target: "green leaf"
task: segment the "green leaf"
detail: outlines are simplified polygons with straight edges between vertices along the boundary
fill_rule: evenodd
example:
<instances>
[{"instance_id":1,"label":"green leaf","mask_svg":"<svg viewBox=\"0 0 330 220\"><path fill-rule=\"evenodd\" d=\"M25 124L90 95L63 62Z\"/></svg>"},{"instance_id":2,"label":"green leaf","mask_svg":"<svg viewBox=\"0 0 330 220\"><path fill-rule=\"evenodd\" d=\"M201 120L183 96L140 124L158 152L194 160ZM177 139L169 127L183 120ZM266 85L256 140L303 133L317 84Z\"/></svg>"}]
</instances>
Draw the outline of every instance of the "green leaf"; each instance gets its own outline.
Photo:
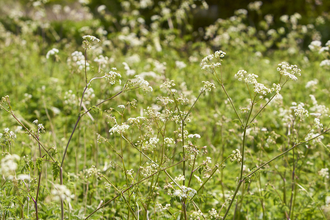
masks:
<instances>
[{"instance_id":1,"label":"green leaf","mask_svg":"<svg viewBox=\"0 0 330 220\"><path fill-rule=\"evenodd\" d=\"M60 165L58 161L57 161L52 164L52 168L54 180L55 181L59 175L60 171Z\"/></svg>"}]
</instances>

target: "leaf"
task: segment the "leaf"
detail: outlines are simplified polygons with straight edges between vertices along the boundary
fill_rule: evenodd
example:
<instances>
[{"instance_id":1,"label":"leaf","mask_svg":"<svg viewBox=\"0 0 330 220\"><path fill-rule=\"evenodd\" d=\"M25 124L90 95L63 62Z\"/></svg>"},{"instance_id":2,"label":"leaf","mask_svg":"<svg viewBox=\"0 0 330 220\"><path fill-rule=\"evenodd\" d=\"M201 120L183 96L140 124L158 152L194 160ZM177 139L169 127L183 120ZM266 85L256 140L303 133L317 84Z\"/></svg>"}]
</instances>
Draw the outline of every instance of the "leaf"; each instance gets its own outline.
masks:
<instances>
[{"instance_id":1,"label":"leaf","mask_svg":"<svg viewBox=\"0 0 330 220\"><path fill-rule=\"evenodd\" d=\"M36 162L36 166L38 170L38 174L40 174L42 169L43 159L41 158L37 158Z\"/></svg>"},{"instance_id":2,"label":"leaf","mask_svg":"<svg viewBox=\"0 0 330 220\"><path fill-rule=\"evenodd\" d=\"M52 164L52 168L54 180L55 181L59 175L60 171L60 165L58 161L56 161Z\"/></svg>"}]
</instances>

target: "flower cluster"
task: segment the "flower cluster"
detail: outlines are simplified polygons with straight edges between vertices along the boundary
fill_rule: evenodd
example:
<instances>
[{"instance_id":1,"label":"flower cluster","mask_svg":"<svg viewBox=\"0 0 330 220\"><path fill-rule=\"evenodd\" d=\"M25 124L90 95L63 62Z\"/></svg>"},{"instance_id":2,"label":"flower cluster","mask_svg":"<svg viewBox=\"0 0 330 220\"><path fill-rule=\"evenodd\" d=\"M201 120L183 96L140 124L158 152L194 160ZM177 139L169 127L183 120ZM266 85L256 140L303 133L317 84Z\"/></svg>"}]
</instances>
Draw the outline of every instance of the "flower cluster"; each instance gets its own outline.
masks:
<instances>
[{"instance_id":1,"label":"flower cluster","mask_svg":"<svg viewBox=\"0 0 330 220\"><path fill-rule=\"evenodd\" d=\"M91 168L85 170L85 175L86 179L90 178L90 177L94 176L99 179L101 174L100 175L100 170L98 169L93 165Z\"/></svg>"},{"instance_id":2,"label":"flower cluster","mask_svg":"<svg viewBox=\"0 0 330 220\"><path fill-rule=\"evenodd\" d=\"M236 77L239 81L243 81L247 84L249 84L253 85L254 89L254 92L258 94L266 95L269 93L270 93L275 90L279 90L281 89L276 87L278 86L275 84L277 86L273 89L270 89L265 86L264 84L260 83L257 82L258 75L254 74L247 74L247 71L243 70L239 70L235 75L235 79Z\"/></svg>"},{"instance_id":3,"label":"flower cluster","mask_svg":"<svg viewBox=\"0 0 330 220\"><path fill-rule=\"evenodd\" d=\"M278 65L277 71L281 73L279 75L288 77L288 78L296 81L298 79L296 75L301 76L301 70L296 66L298 65L290 65L286 62L283 62L279 64Z\"/></svg>"},{"instance_id":4,"label":"flower cluster","mask_svg":"<svg viewBox=\"0 0 330 220\"><path fill-rule=\"evenodd\" d=\"M154 163L150 164L147 162L146 161L146 166L143 167L141 166L140 165L141 173L144 177L146 177L157 171L158 167L159 167L158 165Z\"/></svg>"},{"instance_id":5,"label":"flower cluster","mask_svg":"<svg viewBox=\"0 0 330 220\"><path fill-rule=\"evenodd\" d=\"M9 154L5 156L1 161L0 174L4 176L5 177L9 177L7 178L12 179L15 174L16 169L18 168L18 164L17 163L20 159L21 158L17 155L15 154L11 155Z\"/></svg>"},{"instance_id":6,"label":"flower cluster","mask_svg":"<svg viewBox=\"0 0 330 220\"><path fill-rule=\"evenodd\" d=\"M71 54L71 58L70 56L67 61L70 67L73 68L71 67L77 68L78 73L79 72L85 69L85 65L87 72L90 69L89 64L87 60L85 60L85 57L82 52L78 51L76 51Z\"/></svg>"},{"instance_id":7,"label":"flower cluster","mask_svg":"<svg viewBox=\"0 0 330 220\"><path fill-rule=\"evenodd\" d=\"M231 152L233 153L230 155L230 160L231 162L236 161L240 163L242 160L242 156L239 149L237 149Z\"/></svg>"},{"instance_id":8,"label":"flower cluster","mask_svg":"<svg viewBox=\"0 0 330 220\"><path fill-rule=\"evenodd\" d=\"M54 184L54 188L51 191L51 193L53 197L54 201L62 201L67 200L65 201L70 202L74 197L74 195L72 195L69 189L64 185Z\"/></svg>"},{"instance_id":9,"label":"flower cluster","mask_svg":"<svg viewBox=\"0 0 330 220\"><path fill-rule=\"evenodd\" d=\"M330 179L329 178L329 168L324 168L322 169L317 173L324 178Z\"/></svg>"},{"instance_id":10,"label":"flower cluster","mask_svg":"<svg viewBox=\"0 0 330 220\"><path fill-rule=\"evenodd\" d=\"M16 138L16 134L12 131L11 132L9 128L5 128L3 133L0 133L0 138L3 137L7 140L12 140Z\"/></svg>"},{"instance_id":11,"label":"flower cluster","mask_svg":"<svg viewBox=\"0 0 330 220\"><path fill-rule=\"evenodd\" d=\"M221 64L222 59L226 54L225 52L221 51L217 51L213 54L211 54L202 59L201 64L200 64L202 69L211 70L213 73L215 70L215 68L220 66ZM213 62L215 58L219 62Z\"/></svg>"},{"instance_id":12,"label":"flower cluster","mask_svg":"<svg viewBox=\"0 0 330 220\"><path fill-rule=\"evenodd\" d=\"M91 44L94 42L100 42L100 40L94 36L89 35L85 35L84 37L83 35L83 48L88 49L92 48L91 47Z\"/></svg>"},{"instance_id":13,"label":"flower cluster","mask_svg":"<svg viewBox=\"0 0 330 220\"><path fill-rule=\"evenodd\" d=\"M300 121L301 121L305 120L303 119L309 116L309 114L308 109L307 111L304 107L304 105L305 104L302 103L298 104L298 106L294 108L294 112L297 117L299 117Z\"/></svg>"},{"instance_id":14,"label":"flower cluster","mask_svg":"<svg viewBox=\"0 0 330 220\"><path fill-rule=\"evenodd\" d=\"M201 89L201 92L208 91L208 92L211 91L211 90L216 88L214 83L212 83L208 81L202 81L204 85Z\"/></svg>"},{"instance_id":15,"label":"flower cluster","mask_svg":"<svg viewBox=\"0 0 330 220\"><path fill-rule=\"evenodd\" d=\"M115 72L116 68L112 68L112 70L110 72L105 74L105 76L104 76L107 81L112 85L116 83L118 80L119 84L121 84L121 80L117 78L121 78L121 75L119 73Z\"/></svg>"},{"instance_id":16,"label":"flower cluster","mask_svg":"<svg viewBox=\"0 0 330 220\"><path fill-rule=\"evenodd\" d=\"M49 59L50 56L53 55L57 54L59 51L58 49L54 48L50 50L49 50L46 55L46 59Z\"/></svg>"},{"instance_id":17,"label":"flower cluster","mask_svg":"<svg viewBox=\"0 0 330 220\"><path fill-rule=\"evenodd\" d=\"M68 90L70 91L65 92L64 99L64 104L69 105L76 105L77 103L77 99L75 94L73 94L72 90Z\"/></svg>"},{"instance_id":18,"label":"flower cluster","mask_svg":"<svg viewBox=\"0 0 330 220\"><path fill-rule=\"evenodd\" d=\"M181 189L178 189L173 192L173 195L179 197L181 201L183 199L181 198L186 198L190 197L190 198L194 196L197 192L196 190L189 187L183 186L181 186Z\"/></svg>"},{"instance_id":19,"label":"flower cluster","mask_svg":"<svg viewBox=\"0 0 330 220\"><path fill-rule=\"evenodd\" d=\"M120 134L124 133L128 130L130 126L126 124L119 125L117 124L115 125L109 130L110 134L116 133Z\"/></svg>"}]
</instances>

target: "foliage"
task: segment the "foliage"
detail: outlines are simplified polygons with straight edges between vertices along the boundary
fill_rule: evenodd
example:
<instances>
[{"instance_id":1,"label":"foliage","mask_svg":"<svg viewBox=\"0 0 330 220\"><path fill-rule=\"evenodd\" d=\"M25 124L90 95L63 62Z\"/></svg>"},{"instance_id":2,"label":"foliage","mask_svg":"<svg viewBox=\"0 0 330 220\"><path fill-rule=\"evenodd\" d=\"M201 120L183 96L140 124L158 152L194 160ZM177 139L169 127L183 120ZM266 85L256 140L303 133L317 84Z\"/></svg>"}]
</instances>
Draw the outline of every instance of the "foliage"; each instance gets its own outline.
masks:
<instances>
[{"instance_id":1,"label":"foliage","mask_svg":"<svg viewBox=\"0 0 330 220\"><path fill-rule=\"evenodd\" d=\"M330 40L317 27L328 22L330 18L322 14L307 25L300 22L305 18L297 13L282 15L276 23L271 15L263 16L263 5L259 2L250 3L247 8L235 11L233 17L218 20L203 30L195 31L193 15L197 11L207 11L209 5L204 1L163 1L156 4L151 1L119 1L116 15L111 7L85 1L63 5L45 1L31 1L26 12L18 5L0 19L1 90L0 117L1 121L0 136L1 151L0 210L1 219L227 219L328 219L330 214L329 169L329 90L330 86L328 77Z\"/></svg>"}]
</instances>

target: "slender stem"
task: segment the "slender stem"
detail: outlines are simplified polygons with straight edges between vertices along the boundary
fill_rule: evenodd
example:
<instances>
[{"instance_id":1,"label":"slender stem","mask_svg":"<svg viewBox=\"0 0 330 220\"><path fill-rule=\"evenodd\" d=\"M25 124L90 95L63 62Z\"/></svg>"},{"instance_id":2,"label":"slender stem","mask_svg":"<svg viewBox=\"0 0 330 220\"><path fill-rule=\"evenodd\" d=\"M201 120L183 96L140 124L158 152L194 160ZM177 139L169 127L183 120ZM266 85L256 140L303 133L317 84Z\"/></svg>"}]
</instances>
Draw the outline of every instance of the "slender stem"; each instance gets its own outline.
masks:
<instances>
[{"instance_id":1,"label":"slender stem","mask_svg":"<svg viewBox=\"0 0 330 220\"><path fill-rule=\"evenodd\" d=\"M291 196L290 201L289 212L289 216L292 220L293 214L293 199L295 191L295 159L294 155L295 153L295 149L293 149L293 163L292 167L293 165L292 172L292 177Z\"/></svg>"},{"instance_id":2,"label":"slender stem","mask_svg":"<svg viewBox=\"0 0 330 220\"><path fill-rule=\"evenodd\" d=\"M273 95L269 100L256 114L250 122L251 124L255 119L265 108L274 98L277 94L277 93ZM285 85L288 80L284 82L281 86L282 87Z\"/></svg>"},{"instance_id":3,"label":"slender stem","mask_svg":"<svg viewBox=\"0 0 330 220\"><path fill-rule=\"evenodd\" d=\"M216 165L213 171L210 176L209 176L207 180L206 179L197 191L196 194L193 195L190 200L194 200L193 199L199 192L210 179L218 169L219 168L218 165Z\"/></svg>"},{"instance_id":4,"label":"slender stem","mask_svg":"<svg viewBox=\"0 0 330 220\"><path fill-rule=\"evenodd\" d=\"M323 134L329 131L330 129L328 129L324 131L320 134L306 141L301 142L296 144L292 147L288 149L282 153L276 156L270 160L261 165L256 169L243 178L242 180L244 180L251 177L251 176L259 170L273 161L279 158L287 153L296 147L306 143L317 138Z\"/></svg>"},{"instance_id":5,"label":"slender stem","mask_svg":"<svg viewBox=\"0 0 330 220\"><path fill-rule=\"evenodd\" d=\"M87 47L84 52L86 53L84 53L85 57L85 81L87 86Z\"/></svg>"},{"instance_id":6,"label":"slender stem","mask_svg":"<svg viewBox=\"0 0 330 220\"><path fill-rule=\"evenodd\" d=\"M124 190L120 192L123 193L125 193L126 192L135 186L148 179L152 177L156 174L160 172L165 171L165 173L167 173L166 170L179 164L183 162L184 160L179 161L179 162L164 168L157 171L148 176L133 184ZM115 197L105 203L101 206L96 209L89 215L85 218L85 220L92 216L95 213L99 210L107 205L111 202L113 201L121 195L119 194L118 193Z\"/></svg>"},{"instance_id":7,"label":"slender stem","mask_svg":"<svg viewBox=\"0 0 330 220\"><path fill-rule=\"evenodd\" d=\"M242 156L241 169L240 176L239 180L241 180L243 175L243 171L245 155L246 134L247 126L248 128L249 119L253 110L255 98L255 96L253 102L252 100L252 105L248 116L246 122L245 126L244 127L243 139L242 148L242 153L241 151Z\"/></svg>"},{"instance_id":8,"label":"slender stem","mask_svg":"<svg viewBox=\"0 0 330 220\"><path fill-rule=\"evenodd\" d=\"M55 161L55 160L44 146L39 140L25 125L17 118L13 112L14 111L10 111L10 113L21 126L27 131L28 131L28 132L38 143L48 155L52 160L54 163Z\"/></svg>"},{"instance_id":9,"label":"slender stem","mask_svg":"<svg viewBox=\"0 0 330 220\"><path fill-rule=\"evenodd\" d=\"M273 161L279 158L287 153L296 147L308 142L317 138L323 134L329 131L330 129L326 129L320 134L310 139L296 144L292 147L288 149L282 153L276 156L270 160L259 166L258 168L251 172L246 176L240 180L236 189L234 193L233 199L231 201L229 205L223 218L223 220L226 218L229 212L231 206L238 191L241 184L248 178L249 178L259 170Z\"/></svg>"},{"instance_id":10,"label":"slender stem","mask_svg":"<svg viewBox=\"0 0 330 220\"><path fill-rule=\"evenodd\" d=\"M183 158L185 158L185 151L184 140L185 142L184 135L184 122L185 124L184 120L182 120L181 125L182 131L181 129L182 143L182 148ZM186 172L185 164L185 160L183 163L183 178L184 176L183 181L183 185L185 185L185 170Z\"/></svg>"},{"instance_id":11,"label":"slender stem","mask_svg":"<svg viewBox=\"0 0 330 220\"><path fill-rule=\"evenodd\" d=\"M243 122L240 117L237 110L236 109L232 101L232 100L226 90L223 84L221 82L221 86L226 95L230 102L232 106L232 107L234 110L236 114L236 115L240 122L243 127Z\"/></svg>"}]
</instances>

